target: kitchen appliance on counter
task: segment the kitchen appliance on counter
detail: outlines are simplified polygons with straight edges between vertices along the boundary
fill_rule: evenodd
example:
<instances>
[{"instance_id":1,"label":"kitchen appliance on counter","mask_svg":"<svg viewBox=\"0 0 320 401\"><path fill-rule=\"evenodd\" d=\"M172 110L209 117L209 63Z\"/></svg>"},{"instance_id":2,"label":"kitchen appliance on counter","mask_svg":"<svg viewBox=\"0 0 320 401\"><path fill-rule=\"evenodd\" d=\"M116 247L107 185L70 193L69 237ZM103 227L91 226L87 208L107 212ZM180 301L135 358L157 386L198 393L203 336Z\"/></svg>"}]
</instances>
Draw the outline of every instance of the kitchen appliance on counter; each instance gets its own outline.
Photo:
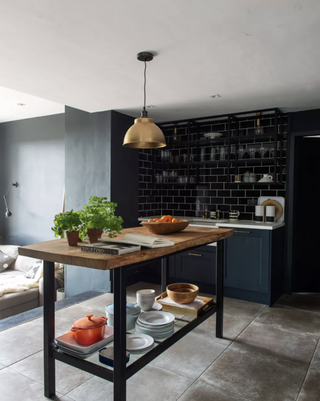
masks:
<instances>
[{"instance_id":1,"label":"kitchen appliance on counter","mask_svg":"<svg viewBox=\"0 0 320 401\"><path fill-rule=\"evenodd\" d=\"M267 206L266 207L266 217L265 219L266 223L274 223L275 221L275 206L271 205Z\"/></svg>"},{"instance_id":2,"label":"kitchen appliance on counter","mask_svg":"<svg viewBox=\"0 0 320 401\"><path fill-rule=\"evenodd\" d=\"M255 221L258 222L264 222L264 206L258 205L256 206L255 207Z\"/></svg>"}]
</instances>

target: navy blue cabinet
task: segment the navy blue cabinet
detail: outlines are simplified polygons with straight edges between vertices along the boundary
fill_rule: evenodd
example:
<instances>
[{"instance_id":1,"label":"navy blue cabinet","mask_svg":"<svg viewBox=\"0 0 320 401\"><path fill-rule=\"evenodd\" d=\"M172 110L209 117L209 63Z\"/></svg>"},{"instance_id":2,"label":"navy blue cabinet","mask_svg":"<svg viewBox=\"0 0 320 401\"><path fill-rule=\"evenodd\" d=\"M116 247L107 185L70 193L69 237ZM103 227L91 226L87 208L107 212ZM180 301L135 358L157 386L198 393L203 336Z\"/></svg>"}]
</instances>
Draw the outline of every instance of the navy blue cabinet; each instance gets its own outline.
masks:
<instances>
[{"instance_id":1,"label":"navy blue cabinet","mask_svg":"<svg viewBox=\"0 0 320 401\"><path fill-rule=\"evenodd\" d=\"M265 303L271 306L282 294L283 268L283 228L279 228L275 230L243 229L234 228L234 235L228 238L225 242L225 296L233 297L250 301Z\"/></svg>"}]
</instances>

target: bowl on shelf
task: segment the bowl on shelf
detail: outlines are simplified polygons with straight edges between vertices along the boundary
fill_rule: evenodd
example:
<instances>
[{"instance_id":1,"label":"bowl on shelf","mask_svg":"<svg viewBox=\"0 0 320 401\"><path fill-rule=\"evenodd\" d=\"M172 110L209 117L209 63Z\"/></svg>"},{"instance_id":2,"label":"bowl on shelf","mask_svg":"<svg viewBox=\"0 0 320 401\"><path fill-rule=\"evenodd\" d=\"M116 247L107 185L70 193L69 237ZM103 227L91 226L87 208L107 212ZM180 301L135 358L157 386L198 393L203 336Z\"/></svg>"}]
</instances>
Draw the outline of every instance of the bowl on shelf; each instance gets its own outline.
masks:
<instances>
[{"instance_id":1,"label":"bowl on shelf","mask_svg":"<svg viewBox=\"0 0 320 401\"><path fill-rule=\"evenodd\" d=\"M171 284L166 287L167 294L171 300L177 303L183 304L187 304L193 302L197 296L199 292L199 288L195 285L187 283L173 283L175 284Z\"/></svg>"},{"instance_id":2,"label":"bowl on shelf","mask_svg":"<svg viewBox=\"0 0 320 401\"><path fill-rule=\"evenodd\" d=\"M217 132L209 132L211 133L206 133L202 135L206 138L213 139L219 138L224 134Z\"/></svg>"},{"instance_id":3,"label":"bowl on shelf","mask_svg":"<svg viewBox=\"0 0 320 401\"><path fill-rule=\"evenodd\" d=\"M189 221L185 220L182 220L182 221L174 223L164 222L144 222L146 221L141 222L141 226L142 224L147 230L154 234L161 235L173 233L178 232L183 230L189 225Z\"/></svg>"}]
</instances>

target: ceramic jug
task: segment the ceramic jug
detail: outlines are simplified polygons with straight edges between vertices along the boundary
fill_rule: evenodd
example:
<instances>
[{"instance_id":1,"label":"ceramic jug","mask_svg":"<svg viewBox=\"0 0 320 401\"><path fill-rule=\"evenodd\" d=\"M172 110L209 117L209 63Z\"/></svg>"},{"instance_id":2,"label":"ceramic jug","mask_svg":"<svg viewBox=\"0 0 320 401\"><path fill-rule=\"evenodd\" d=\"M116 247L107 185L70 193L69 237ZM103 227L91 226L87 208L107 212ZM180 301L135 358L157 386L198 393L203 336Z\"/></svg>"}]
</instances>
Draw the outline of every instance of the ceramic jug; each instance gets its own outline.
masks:
<instances>
[{"instance_id":1,"label":"ceramic jug","mask_svg":"<svg viewBox=\"0 0 320 401\"><path fill-rule=\"evenodd\" d=\"M272 175L264 174L263 177L258 181L261 182L273 182L273 178Z\"/></svg>"}]
</instances>

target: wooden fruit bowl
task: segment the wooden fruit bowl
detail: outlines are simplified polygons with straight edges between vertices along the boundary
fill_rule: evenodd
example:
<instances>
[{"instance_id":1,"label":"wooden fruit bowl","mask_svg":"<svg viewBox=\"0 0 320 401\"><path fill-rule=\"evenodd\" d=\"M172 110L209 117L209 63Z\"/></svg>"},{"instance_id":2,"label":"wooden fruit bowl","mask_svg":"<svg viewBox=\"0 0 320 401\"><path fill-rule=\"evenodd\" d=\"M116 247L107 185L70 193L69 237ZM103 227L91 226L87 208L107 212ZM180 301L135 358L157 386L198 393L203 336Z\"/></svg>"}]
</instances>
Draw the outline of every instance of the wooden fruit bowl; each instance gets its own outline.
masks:
<instances>
[{"instance_id":1,"label":"wooden fruit bowl","mask_svg":"<svg viewBox=\"0 0 320 401\"><path fill-rule=\"evenodd\" d=\"M193 302L197 296L199 292L199 288L195 285L187 283L174 283L176 284L171 284L166 287L166 290L168 295L171 300L177 303L183 304L187 304Z\"/></svg>"},{"instance_id":2,"label":"wooden fruit bowl","mask_svg":"<svg viewBox=\"0 0 320 401\"><path fill-rule=\"evenodd\" d=\"M146 221L141 222L142 225L149 230L152 234L162 235L166 234L173 233L184 230L189 224L189 221L185 220L182 220L184 221L173 223L152 222L144 222Z\"/></svg>"}]
</instances>

